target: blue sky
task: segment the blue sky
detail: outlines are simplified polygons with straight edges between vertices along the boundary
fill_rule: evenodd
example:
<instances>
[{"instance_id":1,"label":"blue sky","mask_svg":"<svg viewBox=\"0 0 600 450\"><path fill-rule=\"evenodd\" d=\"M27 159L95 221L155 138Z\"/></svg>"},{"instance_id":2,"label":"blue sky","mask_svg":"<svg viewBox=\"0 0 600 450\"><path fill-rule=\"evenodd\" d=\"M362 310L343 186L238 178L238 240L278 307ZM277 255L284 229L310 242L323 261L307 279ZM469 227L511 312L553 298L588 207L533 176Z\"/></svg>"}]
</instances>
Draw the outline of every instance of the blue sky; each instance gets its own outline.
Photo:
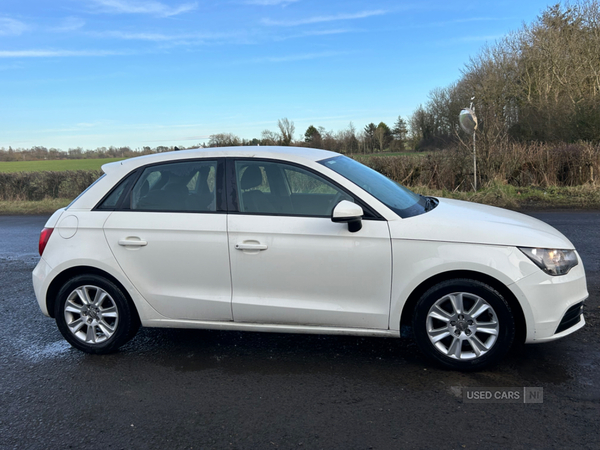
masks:
<instances>
[{"instance_id":1,"label":"blue sky","mask_svg":"<svg viewBox=\"0 0 600 450\"><path fill-rule=\"evenodd\" d=\"M407 118L434 88L446 86L460 77L460 70L481 47L530 22L553 1L401 1L238 0L222 1L200 0L2 0L0 4L0 147L25 148L38 145L63 149L120 146L190 145L205 142L212 133L231 132L243 138L259 137L263 129L277 130L277 119L285 117L295 122L298 139L311 124L335 131L346 128L351 121L360 130L369 122L393 124L399 114Z\"/></svg>"}]
</instances>

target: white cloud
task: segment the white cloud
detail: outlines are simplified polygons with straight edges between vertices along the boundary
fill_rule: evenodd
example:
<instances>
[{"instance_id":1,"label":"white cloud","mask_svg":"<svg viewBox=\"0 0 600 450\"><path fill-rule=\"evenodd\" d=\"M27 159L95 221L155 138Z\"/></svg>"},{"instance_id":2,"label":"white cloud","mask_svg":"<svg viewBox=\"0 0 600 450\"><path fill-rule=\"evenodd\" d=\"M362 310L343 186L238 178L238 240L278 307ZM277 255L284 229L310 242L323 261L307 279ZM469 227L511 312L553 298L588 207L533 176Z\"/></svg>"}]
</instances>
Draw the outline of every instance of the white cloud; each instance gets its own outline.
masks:
<instances>
[{"instance_id":1,"label":"white cloud","mask_svg":"<svg viewBox=\"0 0 600 450\"><path fill-rule=\"evenodd\" d=\"M103 122L81 122L83 123L78 123L75 125L79 128L90 128L100 126L106 124Z\"/></svg>"},{"instance_id":2,"label":"white cloud","mask_svg":"<svg viewBox=\"0 0 600 450\"><path fill-rule=\"evenodd\" d=\"M151 0L91 0L103 11L113 13L142 14L149 14L164 17L174 16L183 13L188 12L197 8L197 2L191 3L186 3L173 7L157 1Z\"/></svg>"},{"instance_id":3,"label":"white cloud","mask_svg":"<svg viewBox=\"0 0 600 450\"><path fill-rule=\"evenodd\" d=\"M85 21L82 19L74 17L67 17L60 22L57 26L51 28L52 31L59 32L63 32L74 31L81 28L85 25Z\"/></svg>"},{"instance_id":4,"label":"white cloud","mask_svg":"<svg viewBox=\"0 0 600 450\"><path fill-rule=\"evenodd\" d=\"M0 51L0 58L27 58L50 57L70 57L103 56L123 55L127 53L119 52L98 50L82 51L58 50L18 50L16 51Z\"/></svg>"},{"instance_id":5,"label":"white cloud","mask_svg":"<svg viewBox=\"0 0 600 450\"><path fill-rule=\"evenodd\" d=\"M240 35L232 33L199 33L169 34L146 32L128 32L116 31L90 32L89 35L104 38L111 38L127 40L134 40L181 44L201 44L210 41L216 41L233 39Z\"/></svg>"},{"instance_id":6,"label":"white cloud","mask_svg":"<svg viewBox=\"0 0 600 450\"><path fill-rule=\"evenodd\" d=\"M383 15L388 12L384 10L372 10L368 11L362 11L357 13L333 15L329 16L316 16L304 19L292 20L284 21L286 20L274 20L267 18L263 19L262 23L266 25L287 27L310 24L346 20L352 20L361 19L374 16Z\"/></svg>"},{"instance_id":7,"label":"white cloud","mask_svg":"<svg viewBox=\"0 0 600 450\"><path fill-rule=\"evenodd\" d=\"M327 30L314 30L303 32L300 34L291 37L300 37L319 36L349 33L353 32L357 32L360 30L350 29L331 29Z\"/></svg>"},{"instance_id":8,"label":"white cloud","mask_svg":"<svg viewBox=\"0 0 600 450\"><path fill-rule=\"evenodd\" d=\"M30 28L24 23L20 21L14 19L8 18L0 18L0 36L17 35L21 34L25 31Z\"/></svg>"},{"instance_id":9,"label":"white cloud","mask_svg":"<svg viewBox=\"0 0 600 450\"><path fill-rule=\"evenodd\" d=\"M14 70L21 69L25 66L22 65L22 63L12 63L14 64L0 65L0 71Z\"/></svg>"},{"instance_id":10,"label":"white cloud","mask_svg":"<svg viewBox=\"0 0 600 450\"><path fill-rule=\"evenodd\" d=\"M114 38L128 40L140 40L160 42L180 39L183 37L179 36L167 35L159 33L130 32L114 31L106 31L104 32L94 33L90 33L91 35L100 37L109 38Z\"/></svg>"},{"instance_id":11,"label":"white cloud","mask_svg":"<svg viewBox=\"0 0 600 450\"><path fill-rule=\"evenodd\" d=\"M286 6L296 2L300 0L248 0L244 2L244 3L252 5L269 6L279 6L277 5Z\"/></svg>"},{"instance_id":12,"label":"white cloud","mask_svg":"<svg viewBox=\"0 0 600 450\"><path fill-rule=\"evenodd\" d=\"M210 135L196 135L198 136L177 137L170 139L158 139L143 141L141 142L148 143L154 143L169 142L184 141L188 141L192 140L195 141L202 140L206 140L210 139Z\"/></svg>"},{"instance_id":13,"label":"white cloud","mask_svg":"<svg viewBox=\"0 0 600 450\"><path fill-rule=\"evenodd\" d=\"M476 42L489 41L494 41L499 39L503 37L503 35L472 35L470 36L465 36L446 40L440 43L447 45L449 44L462 43Z\"/></svg>"},{"instance_id":14,"label":"white cloud","mask_svg":"<svg viewBox=\"0 0 600 450\"><path fill-rule=\"evenodd\" d=\"M275 57L266 57L251 59L253 60L241 61L240 63L250 62L251 63L279 63L299 61L310 60L314 59L331 57L348 54L348 52L322 52L318 53L311 53L290 55Z\"/></svg>"},{"instance_id":15,"label":"white cloud","mask_svg":"<svg viewBox=\"0 0 600 450\"><path fill-rule=\"evenodd\" d=\"M510 19L499 17L471 17L469 18L462 18L448 21L436 22L432 22L422 25L429 27L438 27L463 23L478 22L495 21L499 21L510 20Z\"/></svg>"}]
</instances>

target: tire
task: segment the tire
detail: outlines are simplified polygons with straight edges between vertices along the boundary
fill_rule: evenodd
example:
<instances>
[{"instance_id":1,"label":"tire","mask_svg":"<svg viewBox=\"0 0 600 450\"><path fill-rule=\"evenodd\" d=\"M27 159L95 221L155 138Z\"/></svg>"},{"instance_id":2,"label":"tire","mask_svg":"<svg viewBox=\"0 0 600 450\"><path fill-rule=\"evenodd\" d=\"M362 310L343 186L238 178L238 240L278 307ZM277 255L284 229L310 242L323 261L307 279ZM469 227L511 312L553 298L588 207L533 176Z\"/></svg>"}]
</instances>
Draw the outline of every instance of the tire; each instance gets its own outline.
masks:
<instances>
[{"instance_id":1,"label":"tire","mask_svg":"<svg viewBox=\"0 0 600 450\"><path fill-rule=\"evenodd\" d=\"M136 312L119 287L109 280L97 275L90 274L76 276L68 281L59 291L55 308L55 316L58 328L65 339L74 347L85 352L95 354L105 354L115 352L135 335L139 327L139 319Z\"/></svg>"},{"instance_id":2,"label":"tire","mask_svg":"<svg viewBox=\"0 0 600 450\"><path fill-rule=\"evenodd\" d=\"M463 279L443 281L429 289L417 302L413 316L413 328L416 342L425 355L444 367L455 370L479 370L497 363L505 356L512 344L515 333L515 321L510 307L500 293L487 284L475 280Z\"/></svg>"}]
</instances>

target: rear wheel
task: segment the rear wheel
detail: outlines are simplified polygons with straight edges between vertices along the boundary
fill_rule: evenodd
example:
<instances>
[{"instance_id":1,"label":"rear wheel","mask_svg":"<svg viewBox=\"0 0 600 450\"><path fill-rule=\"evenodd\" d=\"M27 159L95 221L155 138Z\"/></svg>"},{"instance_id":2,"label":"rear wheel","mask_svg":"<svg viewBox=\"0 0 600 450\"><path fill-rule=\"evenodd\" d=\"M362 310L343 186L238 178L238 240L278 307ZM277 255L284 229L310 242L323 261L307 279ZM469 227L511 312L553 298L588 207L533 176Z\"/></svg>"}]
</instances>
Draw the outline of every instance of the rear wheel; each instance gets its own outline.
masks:
<instances>
[{"instance_id":1,"label":"rear wheel","mask_svg":"<svg viewBox=\"0 0 600 450\"><path fill-rule=\"evenodd\" d=\"M55 316L58 328L67 341L74 347L85 352L99 354L114 352L132 338L136 333L139 327L139 321L136 313L125 296L117 286L109 280L103 277L89 274L77 276L71 279L63 286L59 292L56 304Z\"/></svg>"},{"instance_id":2,"label":"rear wheel","mask_svg":"<svg viewBox=\"0 0 600 450\"><path fill-rule=\"evenodd\" d=\"M413 317L413 328L418 345L427 356L447 368L462 370L478 370L498 362L509 350L515 334L515 323L510 307L500 293L487 284L475 280L457 279L439 283L427 291L418 302Z\"/></svg>"}]
</instances>

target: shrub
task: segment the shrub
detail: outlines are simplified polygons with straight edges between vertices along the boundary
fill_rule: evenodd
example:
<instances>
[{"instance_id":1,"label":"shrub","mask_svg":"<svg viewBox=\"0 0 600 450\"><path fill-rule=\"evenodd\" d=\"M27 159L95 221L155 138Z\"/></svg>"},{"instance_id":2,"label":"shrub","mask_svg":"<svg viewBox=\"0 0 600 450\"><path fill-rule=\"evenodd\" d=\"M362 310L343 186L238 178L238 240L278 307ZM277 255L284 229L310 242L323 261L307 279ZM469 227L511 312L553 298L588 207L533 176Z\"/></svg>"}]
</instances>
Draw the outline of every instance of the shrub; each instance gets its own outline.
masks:
<instances>
[{"instance_id":1,"label":"shrub","mask_svg":"<svg viewBox=\"0 0 600 450\"><path fill-rule=\"evenodd\" d=\"M587 143L569 144L565 143L551 144L541 144L505 143L493 147L488 151L483 151L477 155L477 164L478 186L485 186L501 183L519 187L536 186L542 187L557 186L576 186L595 182L600 172L600 146ZM360 161L398 182L410 186L423 186L433 189L460 190L472 190L473 172L472 149L464 146L456 146L447 150L435 152L423 157L404 156L374 157Z\"/></svg>"},{"instance_id":2,"label":"shrub","mask_svg":"<svg viewBox=\"0 0 600 450\"><path fill-rule=\"evenodd\" d=\"M0 173L0 200L9 201L37 201L49 198L74 198L98 178L103 173L100 171L80 171L57 171Z\"/></svg>"}]
</instances>

